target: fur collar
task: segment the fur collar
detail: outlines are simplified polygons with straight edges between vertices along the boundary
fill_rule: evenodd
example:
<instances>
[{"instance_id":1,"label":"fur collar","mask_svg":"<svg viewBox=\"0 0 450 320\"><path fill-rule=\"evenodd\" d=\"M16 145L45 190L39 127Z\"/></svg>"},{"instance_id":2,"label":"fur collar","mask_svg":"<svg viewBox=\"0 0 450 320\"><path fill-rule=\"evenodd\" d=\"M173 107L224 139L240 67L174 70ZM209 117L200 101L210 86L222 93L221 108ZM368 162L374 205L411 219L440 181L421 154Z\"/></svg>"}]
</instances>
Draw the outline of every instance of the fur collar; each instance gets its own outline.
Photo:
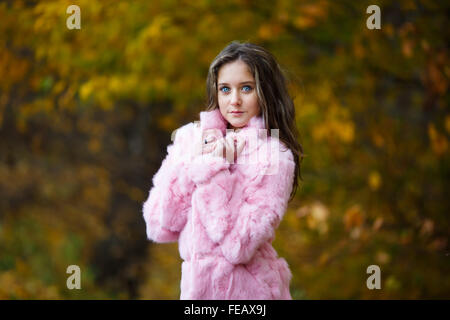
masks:
<instances>
[{"instance_id":1,"label":"fur collar","mask_svg":"<svg viewBox=\"0 0 450 320\"><path fill-rule=\"evenodd\" d=\"M223 135L227 134L226 133L227 127L227 122L224 118L220 112L221 111L217 108L211 111L206 111L200 112L200 122L202 130L217 128L217 129L221 130ZM245 127L236 130L236 132L245 131L251 128L258 129L265 129L265 125L264 120L261 116L253 116L249 121Z\"/></svg>"}]
</instances>

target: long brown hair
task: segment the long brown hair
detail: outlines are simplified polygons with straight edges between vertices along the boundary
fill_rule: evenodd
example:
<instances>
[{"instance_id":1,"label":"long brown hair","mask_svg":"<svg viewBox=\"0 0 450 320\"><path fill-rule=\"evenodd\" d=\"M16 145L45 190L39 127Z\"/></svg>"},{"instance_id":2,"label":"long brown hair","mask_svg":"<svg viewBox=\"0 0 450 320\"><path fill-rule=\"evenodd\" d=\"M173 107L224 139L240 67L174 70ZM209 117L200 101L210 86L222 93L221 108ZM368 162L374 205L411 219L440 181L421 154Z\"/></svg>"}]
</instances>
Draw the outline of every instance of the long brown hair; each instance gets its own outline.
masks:
<instances>
[{"instance_id":1,"label":"long brown hair","mask_svg":"<svg viewBox=\"0 0 450 320\"><path fill-rule=\"evenodd\" d=\"M300 166L303 159L303 150L302 146L298 141L299 134L297 128L295 118L295 109L293 101L288 92L286 83L286 79L281 68L272 54L260 46L248 42L242 43L237 41L233 41L224 48L216 57L210 65L206 83L207 105L206 110L210 111L219 108L218 99L217 80L219 70L224 64L238 60L245 62L248 66L255 80L258 100L262 115L265 121L265 125L267 129L279 129L279 139L292 151L296 165L293 186L289 201L293 199L298 187L298 177L302 181Z\"/></svg>"}]
</instances>

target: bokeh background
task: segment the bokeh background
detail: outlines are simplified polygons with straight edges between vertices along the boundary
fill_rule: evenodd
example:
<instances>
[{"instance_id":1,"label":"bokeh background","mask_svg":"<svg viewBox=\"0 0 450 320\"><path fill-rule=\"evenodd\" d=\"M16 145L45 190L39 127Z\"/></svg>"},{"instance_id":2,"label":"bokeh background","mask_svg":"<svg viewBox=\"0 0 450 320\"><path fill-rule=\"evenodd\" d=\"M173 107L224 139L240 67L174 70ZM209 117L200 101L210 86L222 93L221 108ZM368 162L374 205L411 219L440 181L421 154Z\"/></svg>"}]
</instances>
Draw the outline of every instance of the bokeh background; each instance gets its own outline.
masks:
<instances>
[{"instance_id":1,"label":"bokeh background","mask_svg":"<svg viewBox=\"0 0 450 320\"><path fill-rule=\"evenodd\" d=\"M449 201L449 156L450 114L449 110L448 1L355 1L351 0L211 1L116 1L82 0L78 1L0 1L0 299L179 299L181 270L177 244L153 244L147 240L141 210L152 184L151 178L162 163L173 130L196 119L205 106L205 84L208 67L215 56L232 40L255 42L271 51L284 68L296 107L297 121L305 154L300 187L277 232L274 247L287 260L293 273L291 288L293 299L413 299L450 298ZM82 290L66 289L66 267L73 264L80 265ZM368 30L366 7L376 3L381 9L381 30ZM374 264L381 267L381 290L367 290L367 266ZM68 30L66 8L73 3L81 8L81 30Z\"/></svg>"}]
</instances>

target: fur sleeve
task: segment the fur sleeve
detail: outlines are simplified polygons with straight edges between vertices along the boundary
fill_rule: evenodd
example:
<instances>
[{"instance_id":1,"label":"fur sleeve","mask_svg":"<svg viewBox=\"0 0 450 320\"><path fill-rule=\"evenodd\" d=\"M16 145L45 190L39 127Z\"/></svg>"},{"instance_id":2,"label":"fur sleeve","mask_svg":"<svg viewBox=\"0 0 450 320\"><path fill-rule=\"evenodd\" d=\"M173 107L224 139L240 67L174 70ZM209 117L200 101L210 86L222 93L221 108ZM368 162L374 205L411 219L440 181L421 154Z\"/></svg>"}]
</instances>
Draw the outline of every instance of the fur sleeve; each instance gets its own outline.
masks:
<instances>
[{"instance_id":1,"label":"fur sleeve","mask_svg":"<svg viewBox=\"0 0 450 320\"><path fill-rule=\"evenodd\" d=\"M146 225L147 237L151 240L157 242L173 242L178 240L179 232L183 229L187 219L187 213L191 206L191 197L194 187L194 183L188 176L189 159L183 156L186 151L182 149L185 142L192 133L192 123L178 129L173 145L167 146L167 155L158 171L153 178L153 186L149 192L149 196L143 205L143 215Z\"/></svg>"},{"instance_id":2,"label":"fur sleeve","mask_svg":"<svg viewBox=\"0 0 450 320\"><path fill-rule=\"evenodd\" d=\"M191 150L198 154L196 157L191 157L188 173L189 178L197 185L204 185L209 183L215 175L220 173L229 172L230 163L227 162L224 157L215 156L210 153L199 153L200 150ZM199 127L194 132L192 138L199 142L193 145L201 148L203 144L202 143L206 137L207 141L223 139L223 135L220 130L216 129L208 134L204 130L204 128ZM189 143L194 143L191 140Z\"/></svg>"},{"instance_id":3,"label":"fur sleeve","mask_svg":"<svg viewBox=\"0 0 450 320\"><path fill-rule=\"evenodd\" d=\"M264 169L260 166L255 169L259 172L256 176L246 178L249 187L246 189L245 200L238 212L234 224L223 238L220 245L224 256L231 264L244 264L249 262L261 244L274 238L275 229L277 228L285 212L290 194L292 190L295 167L295 163L293 159L292 152L289 150L279 152L279 159L274 163L267 164ZM268 172L269 169L270 174L264 174Z\"/></svg>"}]
</instances>

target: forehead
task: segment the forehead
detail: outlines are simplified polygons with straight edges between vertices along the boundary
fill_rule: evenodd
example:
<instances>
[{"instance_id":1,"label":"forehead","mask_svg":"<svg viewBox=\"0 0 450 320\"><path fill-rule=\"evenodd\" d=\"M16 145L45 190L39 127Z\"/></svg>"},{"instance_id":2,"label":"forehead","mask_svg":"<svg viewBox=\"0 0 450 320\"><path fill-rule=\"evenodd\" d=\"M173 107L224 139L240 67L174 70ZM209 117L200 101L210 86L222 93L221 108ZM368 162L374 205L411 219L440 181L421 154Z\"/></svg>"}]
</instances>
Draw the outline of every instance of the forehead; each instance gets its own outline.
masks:
<instances>
[{"instance_id":1,"label":"forehead","mask_svg":"<svg viewBox=\"0 0 450 320\"><path fill-rule=\"evenodd\" d=\"M218 75L218 82L235 83L246 81L254 81L254 78L252 74L248 65L244 62L240 60L235 61L224 64L219 70Z\"/></svg>"}]
</instances>

